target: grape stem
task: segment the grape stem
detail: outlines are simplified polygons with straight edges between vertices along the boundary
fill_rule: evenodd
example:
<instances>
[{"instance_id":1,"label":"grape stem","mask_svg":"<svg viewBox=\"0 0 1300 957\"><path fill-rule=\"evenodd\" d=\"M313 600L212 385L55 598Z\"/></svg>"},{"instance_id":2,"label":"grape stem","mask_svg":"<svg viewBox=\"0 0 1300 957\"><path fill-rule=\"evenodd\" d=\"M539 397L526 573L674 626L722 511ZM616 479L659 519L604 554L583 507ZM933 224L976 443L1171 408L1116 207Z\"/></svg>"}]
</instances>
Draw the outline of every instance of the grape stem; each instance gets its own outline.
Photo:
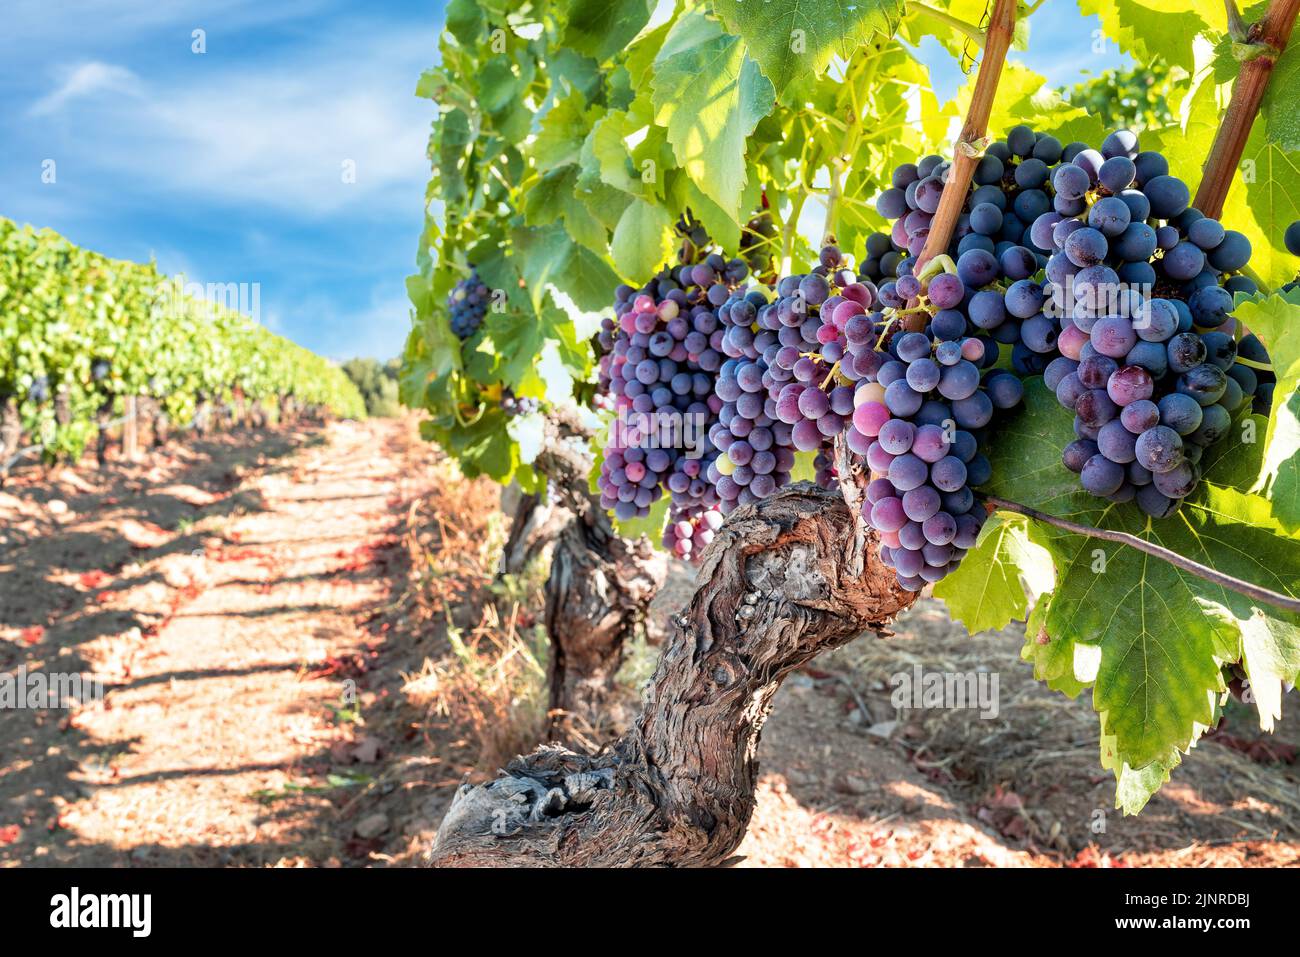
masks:
<instances>
[{"instance_id":1,"label":"grape stem","mask_svg":"<svg viewBox=\"0 0 1300 957\"><path fill-rule=\"evenodd\" d=\"M1127 533L1096 528L1066 520L1031 507L994 496L985 496L987 502L999 509L1016 513L1071 533L1125 545L1169 563L1180 569L1226 589L1231 590L1260 602L1294 613L1300 613L1300 599L1279 593L1225 574L1168 549Z\"/></svg>"},{"instance_id":2,"label":"grape stem","mask_svg":"<svg viewBox=\"0 0 1300 957\"><path fill-rule=\"evenodd\" d=\"M1239 356L1234 360L1240 364L1256 370L1274 372L1273 366L1269 363L1262 362L1246 359Z\"/></svg>"},{"instance_id":3,"label":"grape stem","mask_svg":"<svg viewBox=\"0 0 1300 957\"><path fill-rule=\"evenodd\" d=\"M1265 94L1276 61L1285 49L1300 9L1300 0L1271 0L1263 19L1251 26L1247 32L1247 43L1260 52L1243 63L1232 93L1232 97L1204 166L1204 173L1193 204L1206 216L1219 218L1251 132L1252 126Z\"/></svg>"},{"instance_id":4,"label":"grape stem","mask_svg":"<svg viewBox=\"0 0 1300 957\"><path fill-rule=\"evenodd\" d=\"M930 224L930 233L913 271L919 273L932 258L947 251L968 192L981 151L972 147L984 140L998 85L1012 41L1015 28L1017 0L996 0L991 14L978 74L964 126L957 141L952 165L948 172L938 208Z\"/></svg>"}]
</instances>

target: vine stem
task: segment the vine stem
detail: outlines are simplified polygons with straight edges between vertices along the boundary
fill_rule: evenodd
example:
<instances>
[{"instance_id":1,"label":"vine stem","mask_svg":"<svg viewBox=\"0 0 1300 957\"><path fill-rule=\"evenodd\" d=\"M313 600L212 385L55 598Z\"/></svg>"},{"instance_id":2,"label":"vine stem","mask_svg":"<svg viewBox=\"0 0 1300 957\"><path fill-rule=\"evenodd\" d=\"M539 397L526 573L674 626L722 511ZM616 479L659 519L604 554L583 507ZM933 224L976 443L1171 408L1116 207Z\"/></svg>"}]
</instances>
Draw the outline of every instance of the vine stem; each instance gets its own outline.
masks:
<instances>
[{"instance_id":1,"label":"vine stem","mask_svg":"<svg viewBox=\"0 0 1300 957\"><path fill-rule=\"evenodd\" d=\"M1016 513L1071 533L1125 545L1169 563L1200 578L1258 601L1295 613L1300 613L1300 599L1284 595L1222 573L1171 550L1126 533L1097 528L1069 521L1028 506L993 496L986 496L986 501L999 509Z\"/></svg>"},{"instance_id":2,"label":"vine stem","mask_svg":"<svg viewBox=\"0 0 1300 957\"><path fill-rule=\"evenodd\" d=\"M930 260L948 249L980 156L1000 78L1015 30L1017 0L995 0L984 42L984 51L965 123L955 147L953 163L949 170L939 206L930 224L930 232L915 268L918 273Z\"/></svg>"},{"instance_id":3,"label":"vine stem","mask_svg":"<svg viewBox=\"0 0 1300 957\"><path fill-rule=\"evenodd\" d=\"M1263 19L1249 28L1246 43L1252 54L1242 65L1226 112L1204 166L1203 175L1193 205L1205 215L1214 218L1220 217L1235 173L1239 164L1277 59L1285 48L1300 10L1300 0L1272 0ZM1236 6L1228 0L1230 12Z\"/></svg>"}]
</instances>

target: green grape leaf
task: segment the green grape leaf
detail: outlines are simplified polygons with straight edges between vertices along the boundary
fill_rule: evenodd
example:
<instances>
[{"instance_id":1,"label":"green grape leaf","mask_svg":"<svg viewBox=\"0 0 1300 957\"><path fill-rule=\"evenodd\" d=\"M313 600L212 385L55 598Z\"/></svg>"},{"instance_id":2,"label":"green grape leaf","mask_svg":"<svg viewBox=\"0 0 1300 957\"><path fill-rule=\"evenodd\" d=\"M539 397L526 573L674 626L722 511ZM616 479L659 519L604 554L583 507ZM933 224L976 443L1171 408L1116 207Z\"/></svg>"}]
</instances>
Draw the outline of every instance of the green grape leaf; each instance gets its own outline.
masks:
<instances>
[{"instance_id":1,"label":"green grape leaf","mask_svg":"<svg viewBox=\"0 0 1300 957\"><path fill-rule=\"evenodd\" d=\"M713 242L730 251L738 249L741 236L741 226L709 197L702 193L696 184L682 170L671 170L668 175L668 195L670 207L690 211L704 226Z\"/></svg>"},{"instance_id":2,"label":"green grape leaf","mask_svg":"<svg viewBox=\"0 0 1300 957\"><path fill-rule=\"evenodd\" d=\"M1116 779L1116 790L1115 805L1126 815L1138 814L1149 800L1170 778L1172 770L1181 763L1182 758L1180 750L1173 749L1143 768L1136 769L1120 759L1118 755L1115 738L1102 733L1100 737L1100 762L1103 767L1114 772Z\"/></svg>"},{"instance_id":3,"label":"green grape leaf","mask_svg":"<svg viewBox=\"0 0 1300 957\"><path fill-rule=\"evenodd\" d=\"M673 245L673 220L668 210L636 198L625 210L615 230L611 244L611 253L616 269L625 280L637 283L643 282L658 271L661 266L669 260Z\"/></svg>"},{"instance_id":4,"label":"green grape leaf","mask_svg":"<svg viewBox=\"0 0 1300 957\"><path fill-rule=\"evenodd\" d=\"M935 585L934 594L945 602L953 619L962 623L971 634L1004 628L1013 621L1026 619L1032 598L1051 589L1054 583L1050 553L1032 541L1027 520L1018 516L995 514L987 520L975 547L954 573ZM1022 575L1033 576L1022 583Z\"/></svg>"},{"instance_id":5,"label":"green grape leaf","mask_svg":"<svg viewBox=\"0 0 1300 957\"><path fill-rule=\"evenodd\" d=\"M653 92L654 120L665 128L677 161L702 191L735 221L740 219L740 197L746 183L746 142L759 120L770 112L776 100L772 84L746 54L742 41L723 32L717 23L697 9L680 18L669 33L654 62Z\"/></svg>"},{"instance_id":6,"label":"green grape leaf","mask_svg":"<svg viewBox=\"0 0 1300 957\"><path fill-rule=\"evenodd\" d=\"M1079 0L1079 9L1085 16L1096 15L1100 18L1104 33L1141 63L1149 63L1158 56L1170 65L1191 71L1195 65L1194 42L1199 35L1207 33L1223 33L1226 29L1226 16L1223 5L1211 0Z\"/></svg>"},{"instance_id":7,"label":"green grape leaf","mask_svg":"<svg viewBox=\"0 0 1300 957\"><path fill-rule=\"evenodd\" d=\"M596 122L580 149L579 159L583 172L579 179L579 188L591 189L598 183L603 183L630 195L648 197L660 195L661 180L656 168L659 162L660 147L666 145L666 130L652 124L648 113L641 115L636 103L631 111L609 113ZM629 147L629 141L639 137L636 147Z\"/></svg>"},{"instance_id":8,"label":"green grape leaf","mask_svg":"<svg viewBox=\"0 0 1300 957\"><path fill-rule=\"evenodd\" d=\"M523 193L523 209L527 225L542 226L563 220L569 234L574 240L600 256L605 254L608 241L608 231L586 205L578 201L575 195L579 171L576 165L568 165L549 172L530 184L526 184Z\"/></svg>"},{"instance_id":9,"label":"green grape leaf","mask_svg":"<svg viewBox=\"0 0 1300 957\"><path fill-rule=\"evenodd\" d=\"M1267 349L1277 379L1271 413L1268 423L1261 473L1252 490L1268 497L1271 501L1274 515L1287 532L1300 531L1300 291L1293 291L1285 295L1261 296L1238 303L1234 315L1236 319L1258 336Z\"/></svg>"},{"instance_id":10,"label":"green grape leaf","mask_svg":"<svg viewBox=\"0 0 1300 957\"><path fill-rule=\"evenodd\" d=\"M600 116L598 110L586 111L585 96L581 90L574 89L569 95L557 101L541 121L532 152L538 170L544 172L579 161L582 144L592 127L594 120Z\"/></svg>"},{"instance_id":11,"label":"green grape leaf","mask_svg":"<svg viewBox=\"0 0 1300 957\"><path fill-rule=\"evenodd\" d=\"M588 103L595 98L601 87L601 74L599 64L591 58L582 56L573 50L566 48L562 48L550 55L548 62L553 78L580 92Z\"/></svg>"},{"instance_id":12,"label":"green grape leaf","mask_svg":"<svg viewBox=\"0 0 1300 957\"><path fill-rule=\"evenodd\" d=\"M1245 234L1252 244L1251 268L1269 288L1278 288L1294 279L1297 271L1297 259L1284 248L1284 233L1289 224L1300 218L1300 153L1287 153L1269 141L1262 124L1256 124L1248 141L1224 207L1223 222Z\"/></svg>"},{"instance_id":13,"label":"green grape leaf","mask_svg":"<svg viewBox=\"0 0 1300 957\"><path fill-rule=\"evenodd\" d=\"M574 245L562 276L552 280L555 286L571 297L577 306L587 312L593 312L610 307L612 291L618 284L618 277L606 262L586 246Z\"/></svg>"},{"instance_id":14,"label":"green grape leaf","mask_svg":"<svg viewBox=\"0 0 1300 957\"><path fill-rule=\"evenodd\" d=\"M1268 139L1274 145L1282 150L1292 152L1300 151L1300 112L1295 108L1300 99L1300 43L1292 42L1276 62L1269 80L1261 110Z\"/></svg>"},{"instance_id":15,"label":"green grape leaf","mask_svg":"<svg viewBox=\"0 0 1300 957\"><path fill-rule=\"evenodd\" d=\"M520 99L521 90L525 86L524 79L516 74L511 59L506 56L497 56L486 62L477 78L480 105L485 112L492 114L499 113L512 103Z\"/></svg>"},{"instance_id":16,"label":"green grape leaf","mask_svg":"<svg viewBox=\"0 0 1300 957\"><path fill-rule=\"evenodd\" d=\"M1251 600L1121 544L1100 541L1044 527L1041 539L1054 555L1058 583L1039 622L1053 641L1064 637L1074 642L1074 678L1094 682L1094 707L1105 714L1104 731L1115 738L1118 758L1135 768L1144 768L1175 747L1185 750L1212 715L1214 695L1222 690L1220 664L1240 658L1242 623L1262 613L1284 638L1294 635L1296 620L1271 608L1257 609ZM1076 478L1059 464L1060 450L1073 439L1071 419L1037 377L1027 383L1025 410L1004 425L990 453L994 477L985 492L1085 524L1127 532L1229 574L1289 594L1300 592L1300 543L1216 511L1205 487L1193 494L1174 517L1150 521L1133 504L1115 505L1090 497L1077 488ZM1255 477L1263 449L1234 433L1206 453L1203 460L1204 486L1246 490Z\"/></svg>"},{"instance_id":17,"label":"green grape leaf","mask_svg":"<svg viewBox=\"0 0 1300 957\"><path fill-rule=\"evenodd\" d=\"M596 311L607 306L610 292L619 282L613 270L590 250L574 243L565 229L556 224L533 228L517 228L512 235L518 267L534 311L542 311L548 284L553 284L572 298L579 308L588 311Z\"/></svg>"},{"instance_id":18,"label":"green grape leaf","mask_svg":"<svg viewBox=\"0 0 1300 957\"><path fill-rule=\"evenodd\" d=\"M563 45L602 62L626 48L648 22L653 5L649 0L571 0L568 6L568 14Z\"/></svg>"},{"instance_id":19,"label":"green grape leaf","mask_svg":"<svg viewBox=\"0 0 1300 957\"><path fill-rule=\"evenodd\" d=\"M1026 641L1020 657L1033 665L1035 677L1052 689L1060 692L1071 698L1077 697L1091 682L1091 670L1086 660L1087 652L1080 653L1072 637L1068 635L1049 635L1044 625L1051 606L1051 594L1045 594L1035 605L1026 623ZM1086 674L1086 679L1077 678L1075 673Z\"/></svg>"},{"instance_id":20,"label":"green grape leaf","mask_svg":"<svg viewBox=\"0 0 1300 957\"><path fill-rule=\"evenodd\" d=\"M483 34L486 22L484 15L476 0L450 0L446 8L445 17L447 30L464 46L472 46Z\"/></svg>"},{"instance_id":21,"label":"green grape leaf","mask_svg":"<svg viewBox=\"0 0 1300 957\"><path fill-rule=\"evenodd\" d=\"M731 33L739 35L779 94L795 80L810 73L820 75L825 71L834 55L848 60L858 47L880 37L891 38L899 26L905 7L903 0L770 0L763 2L748 0L714 0L713 7Z\"/></svg>"},{"instance_id":22,"label":"green grape leaf","mask_svg":"<svg viewBox=\"0 0 1300 957\"><path fill-rule=\"evenodd\" d=\"M439 172L444 202L451 204L463 201L467 195L466 179L462 168L467 148L472 140L468 115L460 109L454 109L441 118L438 131L441 162Z\"/></svg>"}]
</instances>

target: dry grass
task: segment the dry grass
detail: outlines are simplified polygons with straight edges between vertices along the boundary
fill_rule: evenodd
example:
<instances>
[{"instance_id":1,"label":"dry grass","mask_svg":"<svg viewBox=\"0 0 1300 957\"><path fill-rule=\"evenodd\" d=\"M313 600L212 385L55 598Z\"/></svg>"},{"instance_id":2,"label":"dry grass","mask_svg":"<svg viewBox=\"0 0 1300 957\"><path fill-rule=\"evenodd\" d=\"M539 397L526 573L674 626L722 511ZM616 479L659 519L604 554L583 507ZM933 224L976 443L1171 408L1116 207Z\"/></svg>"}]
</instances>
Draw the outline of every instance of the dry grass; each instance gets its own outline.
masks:
<instances>
[{"instance_id":1,"label":"dry grass","mask_svg":"<svg viewBox=\"0 0 1300 957\"><path fill-rule=\"evenodd\" d=\"M434 644L420 666L404 674L403 693L428 726L448 730L475 755L474 766L488 770L502 765L517 754L529 750L543 739L548 707L547 638L542 624L542 586L548 569L535 565L522 576L497 576L497 564L509 532L510 517L501 512L499 488L485 479L466 481L453 462L435 453L429 466L437 476L431 494L410 504L403 540L410 554L411 581L404 599L403 617L418 621L421 632L434 635Z\"/></svg>"},{"instance_id":2,"label":"dry grass","mask_svg":"<svg viewBox=\"0 0 1300 957\"><path fill-rule=\"evenodd\" d=\"M455 631L450 634L452 653L438 660L426 659L420 672L407 676L402 690L410 702L432 719L449 722L461 734L474 742L478 754L475 764L485 769L501 767L517 754L528 751L542 739L547 715L548 695L544 631L538 626L527 636L510 627L502 628L492 605L486 607L489 620L464 641Z\"/></svg>"}]
</instances>

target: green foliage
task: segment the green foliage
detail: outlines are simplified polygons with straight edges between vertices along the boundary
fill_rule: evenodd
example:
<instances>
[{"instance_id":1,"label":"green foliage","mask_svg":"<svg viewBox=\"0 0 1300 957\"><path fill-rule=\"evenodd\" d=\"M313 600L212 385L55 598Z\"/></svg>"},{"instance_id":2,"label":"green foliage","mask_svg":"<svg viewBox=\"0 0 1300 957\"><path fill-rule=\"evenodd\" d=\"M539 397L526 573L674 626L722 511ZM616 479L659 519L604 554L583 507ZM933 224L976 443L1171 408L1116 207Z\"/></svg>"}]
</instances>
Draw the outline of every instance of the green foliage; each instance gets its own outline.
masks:
<instances>
[{"instance_id":1,"label":"green foliage","mask_svg":"<svg viewBox=\"0 0 1300 957\"><path fill-rule=\"evenodd\" d=\"M272 333L227 306L194 298L185 292L183 279L162 277L155 265L113 260L77 246L51 230L37 230L0 218L0 398L17 395L24 431L45 446L47 453L78 457L94 431L95 411L108 402L120 412L120 398L129 395L155 397L175 423L190 421L198 398L222 399L238 391L255 402L292 394L300 403L327 406L342 416L364 416L362 399L345 375L324 359ZM28 392L38 379L48 382L48 394L65 393L70 420L59 423L54 401L33 402ZM93 381L90 367L97 359L111 363L108 377Z\"/></svg>"}]
</instances>

